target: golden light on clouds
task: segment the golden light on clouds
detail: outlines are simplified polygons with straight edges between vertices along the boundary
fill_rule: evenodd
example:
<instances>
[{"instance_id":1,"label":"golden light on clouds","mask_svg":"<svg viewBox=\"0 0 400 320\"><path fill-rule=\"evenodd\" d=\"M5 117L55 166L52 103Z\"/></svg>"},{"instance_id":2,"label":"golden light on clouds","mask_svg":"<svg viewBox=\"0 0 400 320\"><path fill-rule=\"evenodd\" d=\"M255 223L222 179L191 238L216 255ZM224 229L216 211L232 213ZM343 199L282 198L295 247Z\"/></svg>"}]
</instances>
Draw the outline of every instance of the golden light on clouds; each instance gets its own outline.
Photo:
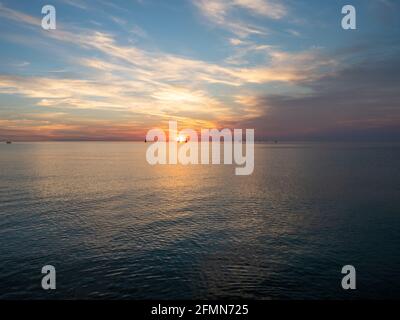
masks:
<instances>
[{"instance_id":1,"label":"golden light on clouds","mask_svg":"<svg viewBox=\"0 0 400 320\"><path fill-rule=\"evenodd\" d=\"M324 59L315 48L291 53L266 42L254 42L249 34L262 34L267 30L235 20L234 11L243 10L249 14L274 20L283 19L288 13L287 8L277 2L261 0L252 1L242 0L213 0L194 2L194 7L211 22L229 30L232 34L226 37L227 55L220 59L201 59L173 53L157 48L152 50L133 41L121 41L117 34L100 28L92 28L60 22L52 32L36 32L40 41L26 43L31 49L38 50L44 43L49 53L56 52L65 65L59 72L0 74L0 93L19 97L27 102L51 122L54 126L42 126L43 130L75 130L85 129L83 122L93 125L90 114L94 116L100 129L102 122L106 127L109 120L118 128L129 123L134 126L133 131L143 133L151 127L160 126L169 120L178 120L182 125L196 128L201 125L207 127L260 117L266 112L256 101L266 88L280 84L284 85L318 77L320 68L334 66L336 62L332 59ZM2 5L0 16L34 30L38 22L37 18ZM66 122L57 127L49 113L63 113ZM111 16L111 20L121 28L127 26L127 21ZM21 43L21 35L11 34L6 40ZM260 60L250 65L247 60L255 54ZM146 39L149 35L143 31L139 36Z\"/></svg>"}]
</instances>

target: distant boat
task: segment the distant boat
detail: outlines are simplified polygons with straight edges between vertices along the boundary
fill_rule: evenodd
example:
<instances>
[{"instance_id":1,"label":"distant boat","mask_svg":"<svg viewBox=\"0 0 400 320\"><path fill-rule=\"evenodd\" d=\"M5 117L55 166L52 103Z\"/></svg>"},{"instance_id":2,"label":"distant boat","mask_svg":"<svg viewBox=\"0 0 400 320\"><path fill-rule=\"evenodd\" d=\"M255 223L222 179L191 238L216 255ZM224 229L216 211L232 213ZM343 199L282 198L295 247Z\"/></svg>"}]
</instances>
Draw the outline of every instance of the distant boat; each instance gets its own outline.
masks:
<instances>
[{"instance_id":1,"label":"distant boat","mask_svg":"<svg viewBox=\"0 0 400 320\"><path fill-rule=\"evenodd\" d=\"M8 140L7 139L6 144L12 144L12 141Z\"/></svg>"}]
</instances>

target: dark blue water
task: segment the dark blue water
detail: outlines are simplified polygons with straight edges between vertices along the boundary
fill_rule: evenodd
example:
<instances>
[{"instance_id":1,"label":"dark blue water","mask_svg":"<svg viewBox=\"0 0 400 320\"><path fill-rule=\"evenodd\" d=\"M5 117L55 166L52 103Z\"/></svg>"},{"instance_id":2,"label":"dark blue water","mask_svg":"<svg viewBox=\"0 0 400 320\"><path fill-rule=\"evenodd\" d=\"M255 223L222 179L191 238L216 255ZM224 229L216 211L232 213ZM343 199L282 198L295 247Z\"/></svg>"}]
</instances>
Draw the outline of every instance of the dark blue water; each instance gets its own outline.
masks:
<instances>
[{"instance_id":1,"label":"dark blue water","mask_svg":"<svg viewBox=\"0 0 400 320\"><path fill-rule=\"evenodd\" d=\"M0 146L0 299L56 298L193 299L232 298L267 299L309 299L400 298L400 146L395 144L256 144L255 172L250 176L234 176L234 166L149 166L145 159L146 144L141 143L20 143ZM57 290L48 293L41 289L41 267L48 264L55 265L57 272ZM341 267L347 264L355 265L357 272L357 290L349 292L341 289Z\"/></svg>"}]
</instances>

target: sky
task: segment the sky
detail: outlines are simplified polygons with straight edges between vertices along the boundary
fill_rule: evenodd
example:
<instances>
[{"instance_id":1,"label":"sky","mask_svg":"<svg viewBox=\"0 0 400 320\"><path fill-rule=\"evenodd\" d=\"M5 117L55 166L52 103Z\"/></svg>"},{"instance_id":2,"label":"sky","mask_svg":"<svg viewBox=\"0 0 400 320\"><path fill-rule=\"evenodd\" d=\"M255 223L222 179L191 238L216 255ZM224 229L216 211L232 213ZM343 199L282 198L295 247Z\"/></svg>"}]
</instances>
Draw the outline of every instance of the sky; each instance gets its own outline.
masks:
<instances>
[{"instance_id":1,"label":"sky","mask_svg":"<svg viewBox=\"0 0 400 320\"><path fill-rule=\"evenodd\" d=\"M38 0L0 1L0 140L30 141L55 140L143 140L148 130L156 127L167 128L169 120L176 120L180 129L223 128L254 128L257 140L400 140L400 3L395 0L363 0L332 1L308 0L122 0L118 1ZM354 5L357 15L357 30L345 30L341 27L342 7L347 4ZM42 6L52 4L56 8L57 30L45 30L41 28Z\"/></svg>"}]
</instances>

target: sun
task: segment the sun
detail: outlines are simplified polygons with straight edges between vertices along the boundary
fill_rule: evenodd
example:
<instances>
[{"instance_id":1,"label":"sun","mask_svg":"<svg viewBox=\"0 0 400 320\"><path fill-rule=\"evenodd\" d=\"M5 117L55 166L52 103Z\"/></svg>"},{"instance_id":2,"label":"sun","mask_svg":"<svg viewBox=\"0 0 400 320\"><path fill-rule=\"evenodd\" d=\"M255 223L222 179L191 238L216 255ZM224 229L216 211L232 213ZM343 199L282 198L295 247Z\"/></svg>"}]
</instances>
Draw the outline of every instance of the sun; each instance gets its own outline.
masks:
<instances>
[{"instance_id":1,"label":"sun","mask_svg":"<svg viewBox=\"0 0 400 320\"><path fill-rule=\"evenodd\" d=\"M187 141L187 138L185 136L181 135L180 135L178 136L177 136L176 140L178 143L182 143Z\"/></svg>"}]
</instances>

